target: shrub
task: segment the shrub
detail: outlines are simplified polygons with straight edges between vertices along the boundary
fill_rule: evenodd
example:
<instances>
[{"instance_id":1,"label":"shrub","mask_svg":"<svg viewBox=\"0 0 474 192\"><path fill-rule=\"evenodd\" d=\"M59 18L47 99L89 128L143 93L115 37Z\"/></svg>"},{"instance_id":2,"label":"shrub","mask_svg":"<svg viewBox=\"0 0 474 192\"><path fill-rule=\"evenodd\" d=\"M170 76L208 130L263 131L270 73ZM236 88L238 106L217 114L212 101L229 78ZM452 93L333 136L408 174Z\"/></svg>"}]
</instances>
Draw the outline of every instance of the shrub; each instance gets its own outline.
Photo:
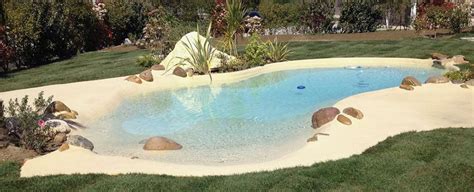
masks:
<instances>
[{"instance_id":1,"label":"shrub","mask_svg":"<svg viewBox=\"0 0 474 192\"><path fill-rule=\"evenodd\" d=\"M288 43L282 43L275 39L273 42L268 42L268 44L267 57L270 62L278 62L287 60L288 57L291 52L288 47Z\"/></svg>"},{"instance_id":2,"label":"shrub","mask_svg":"<svg viewBox=\"0 0 474 192\"><path fill-rule=\"evenodd\" d=\"M382 15L381 11L377 9L374 3L366 2L347 2L343 4L341 16L340 21L341 28L344 33L355 33L372 32L376 31L381 19L382 19Z\"/></svg>"},{"instance_id":3,"label":"shrub","mask_svg":"<svg viewBox=\"0 0 474 192\"><path fill-rule=\"evenodd\" d=\"M159 64L161 60L161 59L156 57L155 55L151 54L146 54L148 55L143 55L138 57L136 62L137 62L138 65L143 67L148 68L154 65L155 64Z\"/></svg>"},{"instance_id":4,"label":"shrub","mask_svg":"<svg viewBox=\"0 0 474 192\"><path fill-rule=\"evenodd\" d=\"M451 80L456 80L467 81L471 79L474 79L474 71L471 69L466 69L468 70L456 71L451 71L444 74L444 76L450 79Z\"/></svg>"},{"instance_id":5,"label":"shrub","mask_svg":"<svg viewBox=\"0 0 474 192\"><path fill-rule=\"evenodd\" d=\"M456 33L460 33L462 30L464 28L468 26L470 21L470 11L468 8L458 5L460 6L457 6L449 12L447 18L449 22L448 21L448 25L452 32Z\"/></svg>"},{"instance_id":6,"label":"shrub","mask_svg":"<svg viewBox=\"0 0 474 192\"><path fill-rule=\"evenodd\" d=\"M113 33L113 44L117 45L122 43L129 34L140 35L146 23L147 19L146 14L147 4L137 1L132 2L125 0L112 0L104 2L107 7L107 21L109 24Z\"/></svg>"},{"instance_id":7,"label":"shrub","mask_svg":"<svg viewBox=\"0 0 474 192\"><path fill-rule=\"evenodd\" d=\"M314 2L310 3L305 10L301 18L304 24L304 27L308 29L310 33L317 33L321 32L326 33L332 32L332 26L334 10L334 2L328 1L323 1L318 3Z\"/></svg>"},{"instance_id":8,"label":"shrub","mask_svg":"<svg viewBox=\"0 0 474 192\"><path fill-rule=\"evenodd\" d=\"M285 28L294 27L298 28L302 23L300 20L301 18L301 12L303 12L303 8L300 3L283 3L273 2L273 0L265 0L260 3L258 9L262 15L263 19L263 24L265 28L270 29L271 34L274 30L273 29L281 28Z\"/></svg>"},{"instance_id":9,"label":"shrub","mask_svg":"<svg viewBox=\"0 0 474 192\"><path fill-rule=\"evenodd\" d=\"M12 135L18 139L19 145L27 149L31 149L41 153L45 151L49 140L51 140L52 134L49 127L41 123L41 115L43 111L52 100L52 96L47 99L43 97L43 92L40 92L37 98L34 99L33 106L28 105L28 96L23 97L20 102L18 99L10 100L7 110L9 117L14 119L17 121L18 129L16 130L8 130Z\"/></svg>"},{"instance_id":10,"label":"shrub","mask_svg":"<svg viewBox=\"0 0 474 192\"><path fill-rule=\"evenodd\" d=\"M9 64L13 61L14 57L14 53L13 49L8 43L7 30L5 26L0 25L0 68L2 68L5 72L9 70Z\"/></svg>"},{"instance_id":11,"label":"shrub","mask_svg":"<svg viewBox=\"0 0 474 192\"><path fill-rule=\"evenodd\" d=\"M221 2L217 2L212 12L211 19L212 24L213 28L212 29L212 33L214 37L218 37L224 35L224 31L226 26L226 22L225 18L224 18L227 13L226 11L224 2L220 1Z\"/></svg>"},{"instance_id":12,"label":"shrub","mask_svg":"<svg viewBox=\"0 0 474 192\"><path fill-rule=\"evenodd\" d=\"M226 26L223 41L224 47L223 45L224 51L225 51L229 53L231 55L236 56L238 55L236 39L236 35L241 32L242 28L242 23L245 11L242 6L241 0L227 0L226 3L226 14L224 18L226 23Z\"/></svg>"},{"instance_id":13,"label":"shrub","mask_svg":"<svg viewBox=\"0 0 474 192\"><path fill-rule=\"evenodd\" d=\"M244 57L246 62L251 66L260 66L265 64L265 59L267 55L267 47L265 43L264 43L260 40L260 36L256 33L254 33L250 38L249 43L246 45L245 50Z\"/></svg>"},{"instance_id":14,"label":"shrub","mask_svg":"<svg viewBox=\"0 0 474 192\"><path fill-rule=\"evenodd\" d=\"M177 58L182 60L183 64L188 64L192 66L195 71L200 74L208 74L212 82L211 69L211 61L213 60L216 49L213 49L210 43L211 24L210 23L204 40L201 39L199 32L200 30L198 25L197 30L197 35L196 39L192 42L188 37L186 42L182 42L187 51L191 58Z\"/></svg>"},{"instance_id":15,"label":"shrub","mask_svg":"<svg viewBox=\"0 0 474 192\"><path fill-rule=\"evenodd\" d=\"M148 13L149 18L148 21L143 29L143 36L139 43L143 42L146 47L152 50L155 55L167 55L171 50L171 48L167 42L169 41L169 36L171 28L170 21L170 16L163 7L158 7L158 8Z\"/></svg>"}]
</instances>

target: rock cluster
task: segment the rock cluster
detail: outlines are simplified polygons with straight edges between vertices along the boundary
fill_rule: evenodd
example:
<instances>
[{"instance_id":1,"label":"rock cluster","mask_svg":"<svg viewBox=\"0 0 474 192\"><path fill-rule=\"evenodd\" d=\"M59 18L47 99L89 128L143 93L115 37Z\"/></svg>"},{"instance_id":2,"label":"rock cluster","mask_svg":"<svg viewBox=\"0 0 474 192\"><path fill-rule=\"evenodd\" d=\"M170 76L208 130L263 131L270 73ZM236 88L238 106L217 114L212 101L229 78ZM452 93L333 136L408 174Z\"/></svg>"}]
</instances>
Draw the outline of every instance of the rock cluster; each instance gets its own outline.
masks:
<instances>
[{"instance_id":1,"label":"rock cluster","mask_svg":"<svg viewBox=\"0 0 474 192\"><path fill-rule=\"evenodd\" d=\"M446 55L439 53L432 53L431 57L433 60L433 67L444 69L447 69L451 71L458 71L461 69L455 65L470 63L468 62L470 61L465 60L465 57L461 55L457 55L450 58L448 55Z\"/></svg>"},{"instance_id":2,"label":"rock cluster","mask_svg":"<svg viewBox=\"0 0 474 192\"><path fill-rule=\"evenodd\" d=\"M364 118L364 115L361 110L357 109L353 107L348 107L343 110L344 115L343 113L342 115L340 111L338 108L332 107L326 107L328 108L323 108L313 113L312 118L312 127L315 129L319 128L335 119L339 122L345 125L352 125L352 121L349 117L360 120ZM313 142L318 140L317 135L323 133L316 133L315 135L307 140L307 142Z\"/></svg>"}]
</instances>

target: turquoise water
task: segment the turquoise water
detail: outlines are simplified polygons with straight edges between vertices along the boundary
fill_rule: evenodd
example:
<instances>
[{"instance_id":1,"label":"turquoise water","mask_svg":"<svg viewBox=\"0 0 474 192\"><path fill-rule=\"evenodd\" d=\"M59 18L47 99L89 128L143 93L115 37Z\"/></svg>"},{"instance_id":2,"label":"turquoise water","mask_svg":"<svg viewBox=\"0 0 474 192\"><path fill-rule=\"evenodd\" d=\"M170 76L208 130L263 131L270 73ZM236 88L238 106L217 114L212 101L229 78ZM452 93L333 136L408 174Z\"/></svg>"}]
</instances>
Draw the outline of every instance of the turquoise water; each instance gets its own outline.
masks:
<instances>
[{"instance_id":1,"label":"turquoise water","mask_svg":"<svg viewBox=\"0 0 474 192\"><path fill-rule=\"evenodd\" d=\"M355 94L397 86L405 76L412 75L423 81L430 75L440 74L442 71L435 69L405 68L381 68L357 68L353 69L341 68L293 70L265 74L239 82L227 84L219 87L207 86L155 92L150 94L126 99L117 109L94 124L86 132L94 143L99 153L127 155L147 159L188 164L231 164L271 160L300 148L313 133L311 126L311 114L319 108L329 106L344 98ZM183 150L156 153L144 152L138 142L143 139L155 135L168 137L183 145ZM306 89L297 89L302 84Z\"/></svg>"}]
</instances>

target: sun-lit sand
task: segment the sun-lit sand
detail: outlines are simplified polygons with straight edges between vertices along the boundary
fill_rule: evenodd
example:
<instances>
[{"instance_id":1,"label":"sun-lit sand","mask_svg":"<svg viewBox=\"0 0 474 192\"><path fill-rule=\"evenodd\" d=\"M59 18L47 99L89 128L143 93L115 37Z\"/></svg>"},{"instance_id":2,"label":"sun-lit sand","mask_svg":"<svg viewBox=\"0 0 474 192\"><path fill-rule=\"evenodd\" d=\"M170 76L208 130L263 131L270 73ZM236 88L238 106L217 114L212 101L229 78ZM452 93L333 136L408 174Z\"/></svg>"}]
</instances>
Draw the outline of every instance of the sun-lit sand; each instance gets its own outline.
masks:
<instances>
[{"instance_id":1,"label":"sun-lit sand","mask_svg":"<svg viewBox=\"0 0 474 192\"><path fill-rule=\"evenodd\" d=\"M360 109L366 116L361 120L352 119L353 123L350 127L334 121L324 126L316 131L329 134L328 136L320 135L318 141L309 143L299 150L272 161L252 164L217 166L185 165L173 164L115 156L104 156L81 148L73 147L63 152L54 152L25 162L21 170L21 176L26 177L42 175L82 173L101 173L110 174L133 173L166 174L170 175L185 176L225 175L277 169L298 166L307 166L317 162L340 159L359 154L365 150L390 136L409 131L422 131L445 127L472 127L474 123L474 86L467 89L448 83L444 84L425 84L421 87L416 87L414 91L408 91L397 88L393 88L360 94L339 101L335 106L341 109L351 106ZM46 95L54 95L56 100L62 100L69 106L81 113L78 121L86 125L88 121L93 120L112 110L121 102L122 98L157 90L196 86L209 84L209 76L195 76L191 78L183 78L167 75L161 75L162 71L154 71L155 82L138 85L127 82L120 78L48 86L0 93L0 98L6 100L10 98L21 97L26 94L33 96L44 89ZM294 61L268 65L243 71L225 74L214 74L212 85L217 87L221 84L238 81L264 73L283 70L320 67L371 66L378 66L397 67L401 66L422 67L430 67L431 60L387 58L334 58L312 60Z\"/></svg>"}]
</instances>

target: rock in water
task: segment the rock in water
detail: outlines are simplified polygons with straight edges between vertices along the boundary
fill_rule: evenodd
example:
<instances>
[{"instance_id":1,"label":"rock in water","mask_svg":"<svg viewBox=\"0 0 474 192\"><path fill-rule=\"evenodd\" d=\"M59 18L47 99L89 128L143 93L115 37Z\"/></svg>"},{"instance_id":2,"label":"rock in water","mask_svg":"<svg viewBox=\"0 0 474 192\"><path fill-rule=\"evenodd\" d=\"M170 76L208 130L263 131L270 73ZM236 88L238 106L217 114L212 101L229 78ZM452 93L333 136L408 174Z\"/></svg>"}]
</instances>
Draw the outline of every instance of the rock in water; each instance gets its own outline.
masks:
<instances>
[{"instance_id":1,"label":"rock in water","mask_svg":"<svg viewBox=\"0 0 474 192\"><path fill-rule=\"evenodd\" d=\"M345 125L351 125L352 123L352 121L347 117L341 114L342 115L338 115L337 118L337 120L341 123Z\"/></svg>"},{"instance_id":2,"label":"rock in water","mask_svg":"<svg viewBox=\"0 0 474 192\"><path fill-rule=\"evenodd\" d=\"M139 74L139 77L144 80L150 82L154 81L153 80L153 76L151 70L152 69L147 69L149 70L146 70Z\"/></svg>"},{"instance_id":3,"label":"rock in water","mask_svg":"<svg viewBox=\"0 0 474 192\"><path fill-rule=\"evenodd\" d=\"M178 67L175 68L173 72L174 75L185 78L186 76L187 78L187 74L186 71L182 68L178 66Z\"/></svg>"},{"instance_id":4,"label":"rock in water","mask_svg":"<svg viewBox=\"0 0 474 192\"><path fill-rule=\"evenodd\" d=\"M315 129L320 127L327 123L328 123L335 119L338 114L340 114L340 110L334 107L329 107L327 108L323 108L313 113L312 120L312 127Z\"/></svg>"},{"instance_id":5,"label":"rock in water","mask_svg":"<svg viewBox=\"0 0 474 192\"><path fill-rule=\"evenodd\" d=\"M131 75L129 76L124 80L126 80L134 83L141 84L142 84L142 80L138 77L135 75Z\"/></svg>"},{"instance_id":6,"label":"rock in water","mask_svg":"<svg viewBox=\"0 0 474 192\"><path fill-rule=\"evenodd\" d=\"M446 77L439 75L437 76L432 76L428 78L425 82L426 83L439 84L444 83L448 83L450 80Z\"/></svg>"},{"instance_id":7,"label":"rock in water","mask_svg":"<svg viewBox=\"0 0 474 192\"><path fill-rule=\"evenodd\" d=\"M79 135L71 135L69 136L68 137L66 143L70 145L81 147L92 151L94 148L94 146L92 142L85 138Z\"/></svg>"},{"instance_id":8,"label":"rock in water","mask_svg":"<svg viewBox=\"0 0 474 192\"><path fill-rule=\"evenodd\" d=\"M401 85L417 86L421 86L420 80L419 82L415 77L411 76L408 76L406 77L402 80Z\"/></svg>"},{"instance_id":9,"label":"rock in water","mask_svg":"<svg viewBox=\"0 0 474 192\"><path fill-rule=\"evenodd\" d=\"M350 107L343 109L343 113L344 113L357 119L362 119L364 117L363 113L359 110L355 108L351 107Z\"/></svg>"},{"instance_id":10,"label":"rock in water","mask_svg":"<svg viewBox=\"0 0 474 192\"><path fill-rule=\"evenodd\" d=\"M167 138L158 136L156 136L148 139L145 143L143 147L144 150L178 150L182 148L182 146L174 141L171 140Z\"/></svg>"},{"instance_id":11,"label":"rock in water","mask_svg":"<svg viewBox=\"0 0 474 192\"><path fill-rule=\"evenodd\" d=\"M414 90L414 87L413 87L409 85L400 85L399 88L410 91Z\"/></svg>"}]
</instances>

